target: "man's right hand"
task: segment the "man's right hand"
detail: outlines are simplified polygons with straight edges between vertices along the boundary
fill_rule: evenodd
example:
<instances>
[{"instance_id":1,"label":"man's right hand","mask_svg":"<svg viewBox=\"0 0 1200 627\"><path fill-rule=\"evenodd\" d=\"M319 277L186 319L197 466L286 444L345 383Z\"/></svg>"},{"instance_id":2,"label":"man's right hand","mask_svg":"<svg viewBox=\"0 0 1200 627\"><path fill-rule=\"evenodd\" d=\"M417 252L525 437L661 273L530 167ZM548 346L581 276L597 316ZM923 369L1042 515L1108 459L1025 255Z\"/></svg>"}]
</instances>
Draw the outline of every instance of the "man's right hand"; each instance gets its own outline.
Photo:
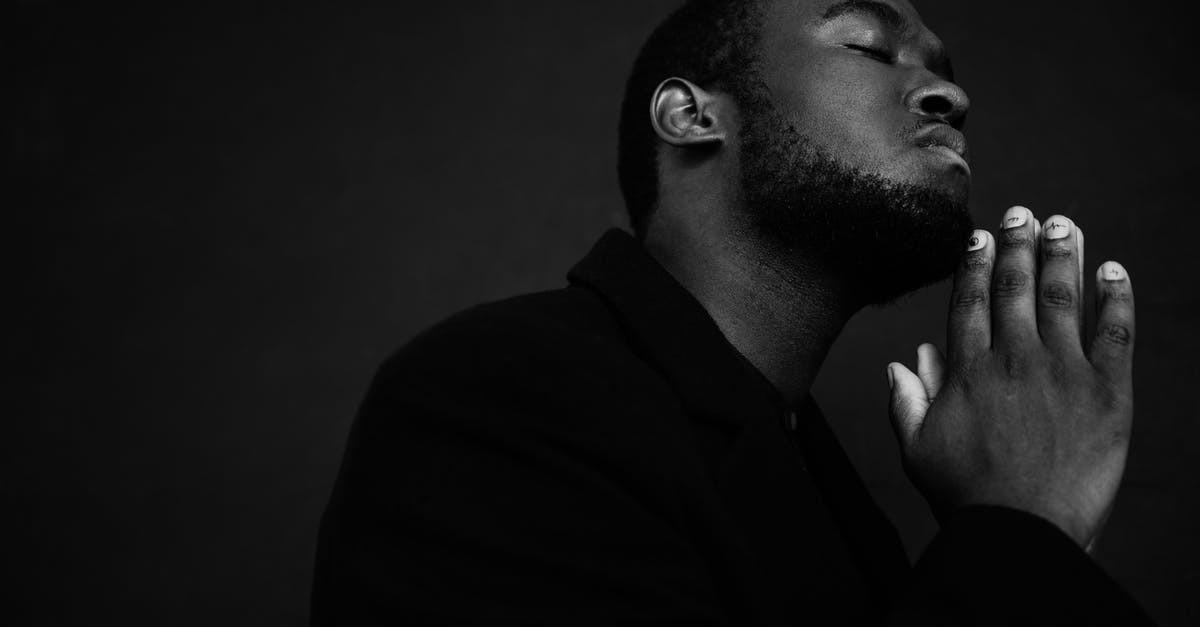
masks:
<instances>
[{"instance_id":1,"label":"man's right hand","mask_svg":"<svg viewBox=\"0 0 1200 627\"><path fill-rule=\"evenodd\" d=\"M948 360L929 343L919 347L917 375L899 363L889 364L892 420L900 442L906 471L940 518L961 507L977 504L1006 506L1038 515L1055 524L1085 548L1097 538L1114 500L1125 467L1133 410L1132 371L1134 304L1130 278L1122 266L1108 261L1096 272L1097 331L1086 350L1081 340L1083 325L1083 234L1069 219L1056 215L1042 227L1027 208L1015 207L1007 212L997 236L976 230L954 280L948 331Z\"/></svg>"}]
</instances>

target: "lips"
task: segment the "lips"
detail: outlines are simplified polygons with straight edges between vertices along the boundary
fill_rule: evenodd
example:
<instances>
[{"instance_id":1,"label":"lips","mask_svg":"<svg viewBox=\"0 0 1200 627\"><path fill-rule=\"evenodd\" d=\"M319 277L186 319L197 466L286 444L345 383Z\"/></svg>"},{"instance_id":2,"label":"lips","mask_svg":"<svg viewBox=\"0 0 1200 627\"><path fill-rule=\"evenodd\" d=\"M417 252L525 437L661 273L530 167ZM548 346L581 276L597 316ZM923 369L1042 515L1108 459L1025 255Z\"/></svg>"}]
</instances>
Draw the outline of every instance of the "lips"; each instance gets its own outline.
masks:
<instances>
[{"instance_id":1,"label":"lips","mask_svg":"<svg viewBox=\"0 0 1200 627\"><path fill-rule=\"evenodd\" d=\"M968 155L968 146L964 135L956 129L944 123L935 123L917 137L917 146L924 148L929 148L937 146L948 148L965 160Z\"/></svg>"}]
</instances>

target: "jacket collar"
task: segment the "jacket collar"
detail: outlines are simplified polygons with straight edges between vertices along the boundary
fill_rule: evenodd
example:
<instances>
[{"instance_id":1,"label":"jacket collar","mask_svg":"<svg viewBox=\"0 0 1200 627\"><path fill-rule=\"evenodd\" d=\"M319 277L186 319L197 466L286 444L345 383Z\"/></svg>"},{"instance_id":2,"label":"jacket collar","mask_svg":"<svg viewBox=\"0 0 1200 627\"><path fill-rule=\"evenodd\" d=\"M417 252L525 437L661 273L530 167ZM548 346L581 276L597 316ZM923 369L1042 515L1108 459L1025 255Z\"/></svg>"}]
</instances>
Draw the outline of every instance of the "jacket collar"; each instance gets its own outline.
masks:
<instances>
[{"instance_id":1,"label":"jacket collar","mask_svg":"<svg viewBox=\"0 0 1200 627\"><path fill-rule=\"evenodd\" d=\"M705 309L634 237L619 229L612 229L604 234L587 255L566 275L570 283L593 289L608 303L626 329L635 351L669 382L691 416L738 427L751 415L776 414L782 409L782 400L766 380L726 339Z\"/></svg>"}]
</instances>

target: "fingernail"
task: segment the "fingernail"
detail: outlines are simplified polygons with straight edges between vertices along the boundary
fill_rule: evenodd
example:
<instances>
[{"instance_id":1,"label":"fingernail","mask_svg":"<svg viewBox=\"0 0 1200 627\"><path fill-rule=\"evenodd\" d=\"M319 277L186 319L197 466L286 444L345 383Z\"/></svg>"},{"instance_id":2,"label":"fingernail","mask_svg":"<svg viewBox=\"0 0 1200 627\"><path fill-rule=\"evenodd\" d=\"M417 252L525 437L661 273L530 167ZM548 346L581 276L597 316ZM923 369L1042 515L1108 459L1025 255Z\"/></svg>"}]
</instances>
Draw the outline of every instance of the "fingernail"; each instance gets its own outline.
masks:
<instances>
[{"instance_id":1,"label":"fingernail","mask_svg":"<svg viewBox=\"0 0 1200 627\"><path fill-rule=\"evenodd\" d=\"M1055 240L1068 237L1072 231L1072 222L1063 216L1053 216L1043 227L1043 233L1046 240Z\"/></svg>"},{"instance_id":2,"label":"fingernail","mask_svg":"<svg viewBox=\"0 0 1200 627\"><path fill-rule=\"evenodd\" d=\"M968 240L968 252L978 251L986 247L988 235L986 231L976 230Z\"/></svg>"},{"instance_id":3,"label":"fingernail","mask_svg":"<svg viewBox=\"0 0 1200 627\"><path fill-rule=\"evenodd\" d=\"M1004 216L1001 227L1003 229L1008 229L1020 227L1025 225L1031 212L1026 208L1018 206L1009 209Z\"/></svg>"},{"instance_id":4,"label":"fingernail","mask_svg":"<svg viewBox=\"0 0 1200 627\"><path fill-rule=\"evenodd\" d=\"M1125 279L1127 275L1123 267L1119 264L1115 262L1107 262L1101 266L1100 273L1102 278L1107 281L1120 281Z\"/></svg>"},{"instance_id":5,"label":"fingernail","mask_svg":"<svg viewBox=\"0 0 1200 627\"><path fill-rule=\"evenodd\" d=\"M889 389L894 389L894 382L895 384L894 377L893 367L890 363L886 370L888 379Z\"/></svg>"}]
</instances>

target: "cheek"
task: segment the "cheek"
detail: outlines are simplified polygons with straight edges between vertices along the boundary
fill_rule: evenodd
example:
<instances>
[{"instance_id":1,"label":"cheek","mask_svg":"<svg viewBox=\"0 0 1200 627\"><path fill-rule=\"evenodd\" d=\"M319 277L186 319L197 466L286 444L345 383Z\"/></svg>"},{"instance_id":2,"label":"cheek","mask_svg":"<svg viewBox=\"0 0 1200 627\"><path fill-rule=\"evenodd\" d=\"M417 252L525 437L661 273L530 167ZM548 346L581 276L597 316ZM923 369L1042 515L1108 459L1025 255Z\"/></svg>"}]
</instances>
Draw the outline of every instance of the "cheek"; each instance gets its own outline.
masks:
<instances>
[{"instance_id":1,"label":"cheek","mask_svg":"<svg viewBox=\"0 0 1200 627\"><path fill-rule=\"evenodd\" d=\"M904 113L897 95L882 87L884 80L868 71L842 63L815 66L811 76L805 77L782 95L795 105L791 117L798 130L839 160L860 169L877 170L891 159L897 148L897 137L904 120L896 119L897 113ZM804 89L798 85L814 85L819 87Z\"/></svg>"}]
</instances>

